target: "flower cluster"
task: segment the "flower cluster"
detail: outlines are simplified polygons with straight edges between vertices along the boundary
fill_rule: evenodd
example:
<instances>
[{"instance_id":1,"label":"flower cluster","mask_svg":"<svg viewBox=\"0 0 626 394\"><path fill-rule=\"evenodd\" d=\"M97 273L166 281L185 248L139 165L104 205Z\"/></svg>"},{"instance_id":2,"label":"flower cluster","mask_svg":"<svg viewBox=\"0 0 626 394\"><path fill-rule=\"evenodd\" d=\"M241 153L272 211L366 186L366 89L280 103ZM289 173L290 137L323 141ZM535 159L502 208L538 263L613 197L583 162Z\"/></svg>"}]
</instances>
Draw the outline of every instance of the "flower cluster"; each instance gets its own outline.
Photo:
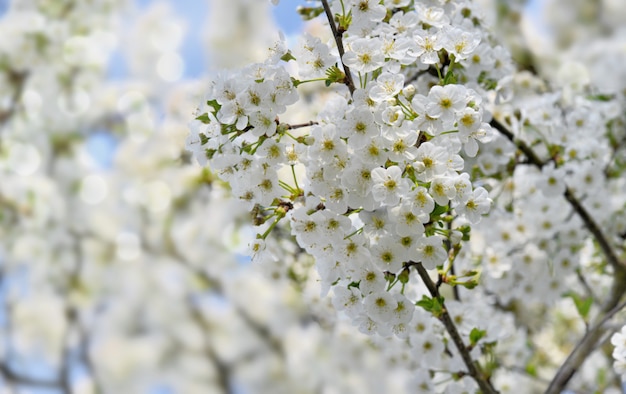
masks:
<instances>
[{"instance_id":1,"label":"flower cluster","mask_svg":"<svg viewBox=\"0 0 626 394\"><path fill-rule=\"evenodd\" d=\"M347 30L346 49L341 61L359 77L360 85L348 97L345 91L333 98L305 133L277 119L298 97L296 86L305 82L289 75L276 55L270 61L221 76L212 83L187 142L201 164L207 163L231 186L236 197L258 213L260 223L275 223L287 216L298 243L316 258L325 289L340 282L346 291L357 292L359 305L378 323L377 332L410 322L413 308L408 308L394 320L376 308L392 311L406 301L401 293L392 298L385 294L385 275L399 276L410 262L420 262L427 270L445 266L448 256L444 242L460 243L464 230L451 229L451 223L478 223L492 203L485 188L473 186L464 164L464 157L476 156L480 143L487 143L494 137L483 101L509 68L504 50L491 44L491 40L467 2L448 3L445 7L393 4L387 8L373 1L349 2L351 21ZM340 72L327 45L309 35L296 51L300 77L318 77L328 73L329 82ZM264 233L253 247L262 256ZM294 57L285 49L282 58L288 60ZM373 274L371 287L362 279ZM361 284L352 288L344 286L356 282ZM494 71L486 65L499 64ZM454 83L463 79L464 85Z\"/></svg>"},{"instance_id":2,"label":"flower cluster","mask_svg":"<svg viewBox=\"0 0 626 394\"><path fill-rule=\"evenodd\" d=\"M531 322L508 335L495 326L508 326L506 319L551 308L577 313L586 324L597 312L590 304L597 296L613 298L606 305L615 305L619 298L619 282L606 280L625 271L616 251L620 241L609 234L623 234L626 227L621 158L623 130L615 93L609 96L589 88L577 65L558 72L556 89L529 72L515 72L508 54L485 28L477 6L468 1L392 1L356 0L327 2L299 10L307 18L326 15L333 38L305 34L291 51L282 40L273 47L269 60L215 78L192 124L187 145L201 164L207 164L231 185L235 197L251 211L260 231L249 249L254 259L268 263L277 260L268 244L272 234L289 229L298 246L314 257L324 293L331 292L334 307L348 315L361 331L408 342L414 352L436 354L442 365L414 365L431 373L412 382L429 391L442 375L465 367L476 385L487 393L493 389L466 360L487 357L486 365L500 389L515 387L514 379L494 366L525 364L528 350L538 354L540 345L535 336L523 347L516 347L525 336L524 330L535 332L544 328ZM289 106L311 101L312 83L323 81L332 93L316 116L302 121ZM533 361L549 372L562 361ZM502 8L503 18L515 20L516 6ZM452 296L442 297L442 283L452 286ZM600 129L602 138L594 145L587 140ZM511 361L501 350L506 347L519 358ZM556 381L572 367L566 364L556 374ZM483 292L468 292L480 283ZM587 280L592 281L598 293L594 295ZM606 260L599 262L596 253L600 252ZM581 324L574 332L584 335Z\"/></svg>"},{"instance_id":3,"label":"flower cluster","mask_svg":"<svg viewBox=\"0 0 626 394\"><path fill-rule=\"evenodd\" d=\"M125 15L110 2L18 1L3 16L0 28L9 38L2 45L28 43L36 25L24 23L23 14L44 22L52 36L39 36L41 47L9 53L0 48L0 77L7 82L0 107L0 174L0 268L3 352L0 356L0 392L18 391L37 386L59 392L101 393L110 392L141 393L164 391L192 393L243 391L258 393L331 391L336 392L397 392L396 375L408 375L405 364L392 368L385 361L402 351L400 343L373 344L369 337L353 333L348 320L338 317L329 300L320 300L317 276L308 255L294 252L293 244L278 245L270 240L266 246L282 260L244 269L235 254L247 225L237 226L233 222L243 223L248 212L230 196L230 191L206 169L188 165L189 157L183 148L187 119L199 96L199 81L172 87L165 95L162 83L141 83L159 67L146 39L156 32L176 32L177 21L162 2L151 5L146 15L132 21L141 29L124 43L144 50L128 51L143 59L135 64L141 77L108 81L96 63L78 64L74 60L86 60L83 52L72 52L77 58L58 57L58 42L45 44L51 39L66 40L67 50L95 50L94 35L120 39L122 33L112 26L96 25L96 19ZM93 152L110 154L108 164L94 161ZM116 142L114 153L97 144L103 140ZM22 56L41 59L22 69ZM228 0L226 6L241 9L248 3L237 5ZM82 99L72 103L67 106L66 96ZM98 32L73 26L84 23ZM66 79L65 70L72 69L72 79ZM8 31L9 26L27 31ZM69 37L53 34L58 29ZM56 72L47 72L44 62ZM64 12L67 19L55 19Z\"/></svg>"},{"instance_id":4,"label":"flower cluster","mask_svg":"<svg viewBox=\"0 0 626 394\"><path fill-rule=\"evenodd\" d=\"M315 257L324 293L333 288L333 306L346 312L363 332L408 339L419 349L431 334L445 343L445 331L432 317L439 301L415 275L415 268L449 274L458 251L469 237L470 226L479 223L492 204L487 189L474 184L466 162L494 139L489 108L507 89L506 75L512 70L505 49L495 45L470 2L391 3L386 7L374 1L332 2L340 28L346 32L336 49L314 37L305 36L293 53L282 43L277 44L269 61L220 75L211 84L187 140L187 146L201 164L207 164L231 185L234 196L251 210L261 230L250 248L254 259L273 260L266 241L274 229L287 223L299 246ZM340 86L314 120L298 125L280 120L290 115L286 108L300 99L298 86L319 80ZM473 328L494 340L506 334L477 320L470 319L461 331L467 341ZM450 276L449 284L474 288L477 272L470 269L457 276ZM444 347L435 347L443 370L455 371L459 355L450 358ZM286 67L292 59L298 65L298 74L289 74ZM416 310L414 304L421 299L427 312Z\"/></svg>"}]
</instances>

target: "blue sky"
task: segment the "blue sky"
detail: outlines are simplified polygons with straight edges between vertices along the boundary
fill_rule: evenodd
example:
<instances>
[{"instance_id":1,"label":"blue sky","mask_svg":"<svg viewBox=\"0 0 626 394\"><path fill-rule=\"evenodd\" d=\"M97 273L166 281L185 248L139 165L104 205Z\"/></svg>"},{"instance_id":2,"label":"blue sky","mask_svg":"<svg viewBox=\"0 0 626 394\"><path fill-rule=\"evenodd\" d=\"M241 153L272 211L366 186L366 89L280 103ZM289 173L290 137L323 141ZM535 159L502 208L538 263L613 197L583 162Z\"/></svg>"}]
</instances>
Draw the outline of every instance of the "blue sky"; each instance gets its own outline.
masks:
<instances>
[{"instance_id":1,"label":"blue sky","mask_svg":"<svg viewBox=\"0 0 626 394\"><path fill-rule=\"evenodd\" d=\"M209 10L209 3L213 0L136 0L136 4L142 7L146 7L153 3L163 1L168 2L177 15L187 22L187 35L181 49L181 53L185 61L185 67L184 78L194 78L202 76L207 69L204 55L202 39L202 29L204 28ZM281 0L278 6L270 6L275 20L280 29L287 35L299 32L303 23L295 12L296 6L305 4L305 1L293 0ZM117 56L111 67L111 77L123 77L125 71L121 56ZM527 8L540 22L540 7L543 0L528 0ZM0 9L2 8L2 4L9 0L0 0Z\"/></svg>"},{"instance_id":2,"label":"blue sky","mask_svg":"<svg viewBox=\"0 0 626 394\"><path fill-rule=\"evenodd\" d=\"M206 60L204 56L202 37L202 30L206 24L207 16L210 11L209 5L210 1L190 0L135 0L138 6L144 8L154 3L164 1L169 3L177 16L186 21L187 25L187 34L181 49L181 53L185 61L185 70L184 77L189 78L201 77L206 71ZM278 6L271 6L273 16L279 27L286 34L296 33L301 29L302 23L299 17L294 11L297 5L304 2L290 0L282 0ZM110 76L114 78L122 78L126 74L122 56L117 53L111 65ZM0 10L2 4L4 0L0 0Z\"/></svg>"}]
</instances>

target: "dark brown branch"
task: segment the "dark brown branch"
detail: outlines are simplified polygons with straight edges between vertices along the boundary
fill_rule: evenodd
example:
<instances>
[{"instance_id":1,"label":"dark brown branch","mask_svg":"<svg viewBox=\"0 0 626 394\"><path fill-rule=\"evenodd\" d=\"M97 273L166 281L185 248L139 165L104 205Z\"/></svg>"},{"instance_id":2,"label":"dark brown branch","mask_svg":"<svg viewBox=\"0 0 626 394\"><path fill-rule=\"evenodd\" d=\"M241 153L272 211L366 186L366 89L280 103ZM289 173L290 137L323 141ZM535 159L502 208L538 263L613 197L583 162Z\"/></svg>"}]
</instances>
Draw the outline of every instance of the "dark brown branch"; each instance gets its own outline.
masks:
<instances>
[{"instance_id":1,"label":"dark brown branch","mask_svg":"<svg viewBox=\"0 0 626 394\"><path fill-rule=\"evenodd\" d=\"M289 125L288 123L287 128L289 130L290 130L307 127L318 125L318 122L314 121L308 121L310 122L299 124Z\"/></svg>"},{"instance_id":2,"label":"dark brown branch","mask_svg":"<svg viewBox=\"0 0 626 394\"><path fill-rule=\"evenodd\" d=\"M327 0L322 0L323 7L326 15L336 43L340 57L340 61L343 67L345 75L346 75L344 84L348 87L351 95L355 92L355 86L353 81L351 72L348 66L343 63L343 57L345 52L342 37L343 33L338 30L334 20L334 17L331 10Z\"/></svg>"},{"instance_id":3,"label":"dark brown branch","mask_svg":"<svg viewBox=\"0 0 626 394\"><path fill-rule=\"evenodd\" d=\"M570 354L558 370L545 393L548 394L557 394L562 392L571 378L577 371L587 357L596 347L597 343L605 333L604 324L618 312L626 307L626 302L622 302L620 305L614 306L604 313L602 317L593 327L589 329ZM610 305L606 305L602 310L606 310Z\"/></svg>"},{"instance_id":4,"label":"dark brown branch","mask_svg":"<svg viewBox=\"0 0 626 394\"><path fill-rule=\"evenodd\" d=\"M586 209L582 205L569 188L566 188L564 196L576 213L580 216L588 230L592 233L606 257L610 265L617 269L626 269L626 264L620 261L617 255L611 246L606 235L602 231L599 226ZM507 129L504 125L494 118L489 124L497 130L511 141L527 157L530 163L541 169L545 163L536 155L532 148L523 141L516 139L511 131Z\"/></svg>"},{"instance_id":5,"label":"dark brown branch","mask_svg":"<svg viewBox=\"0 0 626 394\"><path fill-rule=\"evenodd\" d=\"M581 339L554 376L545 394L557 394L563 391L570 380L590 354L595 350L598 342L604 333L603 324L626 305L623 303L618 305L626 290L626 263L621 261L611 246L607 237L594 219L575 196L570 189L566 188L564 196L574 211L581 219L596 240L607 260L614 270L614 275L611 293L602 308L601 318ZM545 163L536 155L532 148L523 141L516 139L511 131L494 118L490 124L513 143L525 154L530 163L541 169Z\"/></svg>"},{"instance_id":6,"label":"dark brown branch","mask_svg":"<svg viewBox=\"0 0 626 394\"><path fill-rule=\"evenodd\" d=\"M494 117L489 124L497 130L511 141L521 151L528 158L529 162L541 169L545 163L536 155L532 148L523 141L515 138L514 134L505 126L496 119Z\"/></svg>"},{"instance_id":7,"label":"dark brown branch","mask_svg":"<svg viewBox=\"0 0 626 394\"><path fill-rule=\"evenodd\" d=\"M609 243L607 238L596 222L573 194L569 188L567 188L564 195L574 210L582 219L586 226L596 239L606 257L608 262L616 269L620 269L622 270L626 269L626 265L620 261L614 250Z\"/></svg>"},{"instance_id":8,"label":"dark brown branch","mask_svg":"<svg viewBox=\"0 0 626 394\"><path fill-rule=\"evenodd\" d=\"M444 301L442 302L443 312L439 318L450 335L468 370L468 374L474 379L480 388L483 394L497 394L498 392L481 372L480 368L472 358L469 349L465 344L445 307ZM440 297L439 291L431 279L428 273L421 263L412 262L409 264L415 266L422 280L433 297Z\"/></svg>"}]
</instances>

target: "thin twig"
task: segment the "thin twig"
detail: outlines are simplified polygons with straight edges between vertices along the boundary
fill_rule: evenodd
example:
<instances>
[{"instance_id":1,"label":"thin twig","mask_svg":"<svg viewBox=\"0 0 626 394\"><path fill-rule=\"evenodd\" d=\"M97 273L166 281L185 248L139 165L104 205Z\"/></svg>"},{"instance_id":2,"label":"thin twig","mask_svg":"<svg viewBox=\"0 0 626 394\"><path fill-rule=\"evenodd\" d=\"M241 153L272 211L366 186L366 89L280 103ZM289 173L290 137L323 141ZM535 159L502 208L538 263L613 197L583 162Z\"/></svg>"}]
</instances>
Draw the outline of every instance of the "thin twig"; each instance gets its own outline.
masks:
<instances>
[{"instance_id":1,"label":"thin twig","mask_svg":"<svg viewBox=\"0 0 626 394\"><path fill-rule=\"evenodd\" d=\"M327 0L322 0L323 7L326 15L336 43L340 57L340 61L343 67L346 77L344 83L348 88L352 96L355 90L355 86L353 81L351 72L348 66L343 63L343 57L345 52L342 37L343 33L338 30L334 20L334 17L331 10Z\"/></svg>"},{"instance_id":2,"label":"thin twig","mask_svg":"<svg viewBox=\"0 0 626 394\"><path fill-rule=\"evenodd\" d=\"M287 124L287 129L291 130L301 128L308 127L316 125L318 125L318 122L314 121L308 121L310 122L300 124L288 125Z\"/></svg>"},{"instance_id":3,"label":"thin twig","mask_svg":"<svg viewBox=\"0 0 626 394\"><path fill-rule=\"evenodd\" d=\"M589 297L591 297L594 302L598 302L598 298L593 290L587 281L585 277L584 277L579 269L576 270L577 277L579 281L587 293Z\"/></svg>"}]
</instances>

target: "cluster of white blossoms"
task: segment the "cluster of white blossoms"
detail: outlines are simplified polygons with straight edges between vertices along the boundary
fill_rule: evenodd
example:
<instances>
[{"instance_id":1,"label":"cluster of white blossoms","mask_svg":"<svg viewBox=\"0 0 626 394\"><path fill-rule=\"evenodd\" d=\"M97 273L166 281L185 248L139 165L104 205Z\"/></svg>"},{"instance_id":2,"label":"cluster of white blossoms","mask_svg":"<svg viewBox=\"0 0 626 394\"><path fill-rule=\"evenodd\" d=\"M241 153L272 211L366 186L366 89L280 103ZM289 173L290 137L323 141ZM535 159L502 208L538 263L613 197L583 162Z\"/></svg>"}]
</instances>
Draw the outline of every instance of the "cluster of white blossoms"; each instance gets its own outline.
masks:
<instances>
[{"instance_id":1,"label":"cluster of white blossoms","mask_svg":"<svg viewBox=\"0 0 626 394\"><path fill-rule=\"evenodd\" d=\"M333 285L340 291L354 292L364 329L384 333L393 328L401 336L414 313L403 291L387 293L390 277L398 277L412 263L421 263L427 270L445 266L449 255L443 242L459 243L464 234L451 223L478 223L492 204L485 188L473 186L464 166L464 157L476 156L480 143L487 143L494 137L483 102L510 68L504 49L493 45L473 6L469 2L423 3L414 6L393 1L386 7L374 1L333 2L340 18L352 17L345 38L346 49L341 61L354 72L348 77L337 67L336 49L308 35L296 50L299 78L327 76L327 83L359 78L358 88L340 90L313 122L302 125L281 124L278 116L299 99L297 85L307 82L289 74L282 59L294 59L282 43L268 62L221 75L211 85L187 143L201 164L206 163L231 185L235 197L256 211L258 223L272 223L270 228L286 217L300 246L315 257L326 289ZM263 255L263 243L268 230L252 247L257 258Z\"/></svg>"},{"instance_id":2,"label":"cluster of white blossoms","mask_svg":"<svg viewBox=\"0 0 626 394\"><path fill-rule=\"evenodd\" d=\"M593 96L578 93L568 103L563 93L541 94L542 82L530 74L521 74L513 83L516 99L501 109L498 114L517 141L533 147L537 161L515 159L510 144L505 137L499 136L487 149L499 149L499 154L483 155L476 161L482 175L499 175L488 180L496 204L489 217L472 229L484 236L484 244L477 248L473 257L479 256L486 271L485 284L504 304L516 299L551 305L569 288L584 255L589 250L585 248L589 235L582 220L568 203L568 198L576 198L599 226L610 233L620 234L626 224L623 219L626 196L619 192L625 187L624 179L612 173L615 167L615 153L608 139L599 139L591 145L587 137L615 121L618 114L617 102L611 101L605 102ZM617 128L613 127L614 132L621 133Z\"/></svg>"},{"instance_id":3,"label":"cluster of white blossoms","mask_svg":"<svg viewBox=\"0 0 626 394\"><path fill-rule=\"evenodd\" d=\"M75 63L92 49L111 49L107 42L90 41L95 36L119 39L123 35L112 22L125 15L112 2L16 1L0 22L0 30L8 36L0 45L29 44L37 25L23 23L24 12L47 28L54 26L67 36L39 36L40 46L13 52L0 48L0 78L7 83L0 105L0 258L1 310L0 393L24 391L40 387L50 392L95 393L146 393L150 392L217 393L241 390L252 393L337 392L400 392L408 367L387 365L400 344L373 344L368 336L355 334L347 319L339 318L329 299L320 299L317 277L308 255L293 253L293 243L268 245L281 259L280 263L245 267L234 253L247 225L240 226L248 212L230 197L229 189L206 169L188 165L189 157L183 146L188 115L198 101L200 82L175 86L144 83L158 65L148 61L137 61L139 78L108 80L104 74L106 55L94 63ZM161 3L155 3L135 24L154 32L178 22ZM151 35L138 32L124 42L136 56L154 60L153 53L131 50L146 47ZM110 153L110 163L101 163L93 158L96 141L108 138L116 149L99 146L96 153ZM59 45L73 48L75 57L58 57ZM227 6L241 9L247 5L227 0ZM67 97L78 99L75 107L65 106ZM95 23L110 18L111 25ZM72 79L65 79L67 70L72 70Z\"/></svg>"},{"instance_id":4,"label":"cluster of white blossoms","mask_svg":"<svg viewBox=\"0 0 626 394\"><path fill-rule=\"evenodd\" d=\"M571 311L586 323L611 311L624 291L617 278L625 271L616 252L625 227L624 179L620 178L623 131L618 101L584 82L570 70L559 71L557 79L564 82L554 88L528 72L516 73L508 54L488 32L476 6L471 1L412 1L336 0L300 10L305 17L327 16L332 39L305 33L291 50L282 40L271 48L269 60L222 74L212 82L186 142L196 159L230 184L235 197L251 211L260 231L249 249L254 259L265 263L277 261L269 245L271 234L288 228L299 246L314 257L323 293L331 292L334 308L344 311L363 332L407 342L415 353L413 386L428 392L448 390L461 382L470 392L476 385L490 393L492 383L504 392L519 387L506 370L540 364L548 380L562 359L546 362L528 359L528 351L540 353L540 335L524 343L526 332L537 332L544 327L531 322L511 330L507 319L536 313L544 308ZM309 84L323 82L333 94L313 120L291 122L290 106L312 100ZM566 363L550 385L549 393L565 384L561 378L573 366ZM449 384L439 381L464 369L475 380L462 379ZM444 298L439 291L442 282L452 286L453 295ZM597 296L608 301L600 310L590 305ZM471 359L484 361L482 373L473 369ZM589 144L589 135L601 136L596 144ZM481 381L481 376L493 376L493 382ZM584 336L582 324L574 331ZM576 305L570 309L563 297ZM481 291L469 292L480 283Z\"/></svg>"},{"instance_id":5,"label":"cluster of white blossoms","mask_svg":"<svg viewBox=\"0 0 626 394\"><path fill-rule=\"evenodd\" d=\"M211 83L186 143L201 164L206 164L231 186L234 196L253 211L255 223L263 227L250 249L256 260L273 260L266 239L275 228L288 224L300 247L315 257L324 293L333 288L335 308L345 311L364 332L409 339L417 351L431 350L443 364L433 370L456 371L463 368L461 356L442 344L452 341L436 318L438 300L416 276L413 268L450 273L456 253L469 237L470 225L477 224L493 204L486 189L473 183L464 163L494 138L488 107L507 93L507 77L512 69L506 50L494 44L473 4L466 1L420 3L364 1L334 2L330 5L345 36L338 48L306 35L292 54L282 41L274 46L269 60L222 74ZM288 106L299 100L298 85L321 80L339 87L315 120L302 124L288 124L280 121ZM510 335L475 318L491 309L484 308L460 327L463 340L476 343L478 331L492 342ZM475 287L477 273L471 270L450 278L451 285ZM287 72L294 59L300 74ZM464 321L465 309L458 307L458 322ZM457 310L450 301L445 314ZM419 300L428 312L414 308ZM429 342L438 337L439 345Z\"/></svg>"}]
</instances>

